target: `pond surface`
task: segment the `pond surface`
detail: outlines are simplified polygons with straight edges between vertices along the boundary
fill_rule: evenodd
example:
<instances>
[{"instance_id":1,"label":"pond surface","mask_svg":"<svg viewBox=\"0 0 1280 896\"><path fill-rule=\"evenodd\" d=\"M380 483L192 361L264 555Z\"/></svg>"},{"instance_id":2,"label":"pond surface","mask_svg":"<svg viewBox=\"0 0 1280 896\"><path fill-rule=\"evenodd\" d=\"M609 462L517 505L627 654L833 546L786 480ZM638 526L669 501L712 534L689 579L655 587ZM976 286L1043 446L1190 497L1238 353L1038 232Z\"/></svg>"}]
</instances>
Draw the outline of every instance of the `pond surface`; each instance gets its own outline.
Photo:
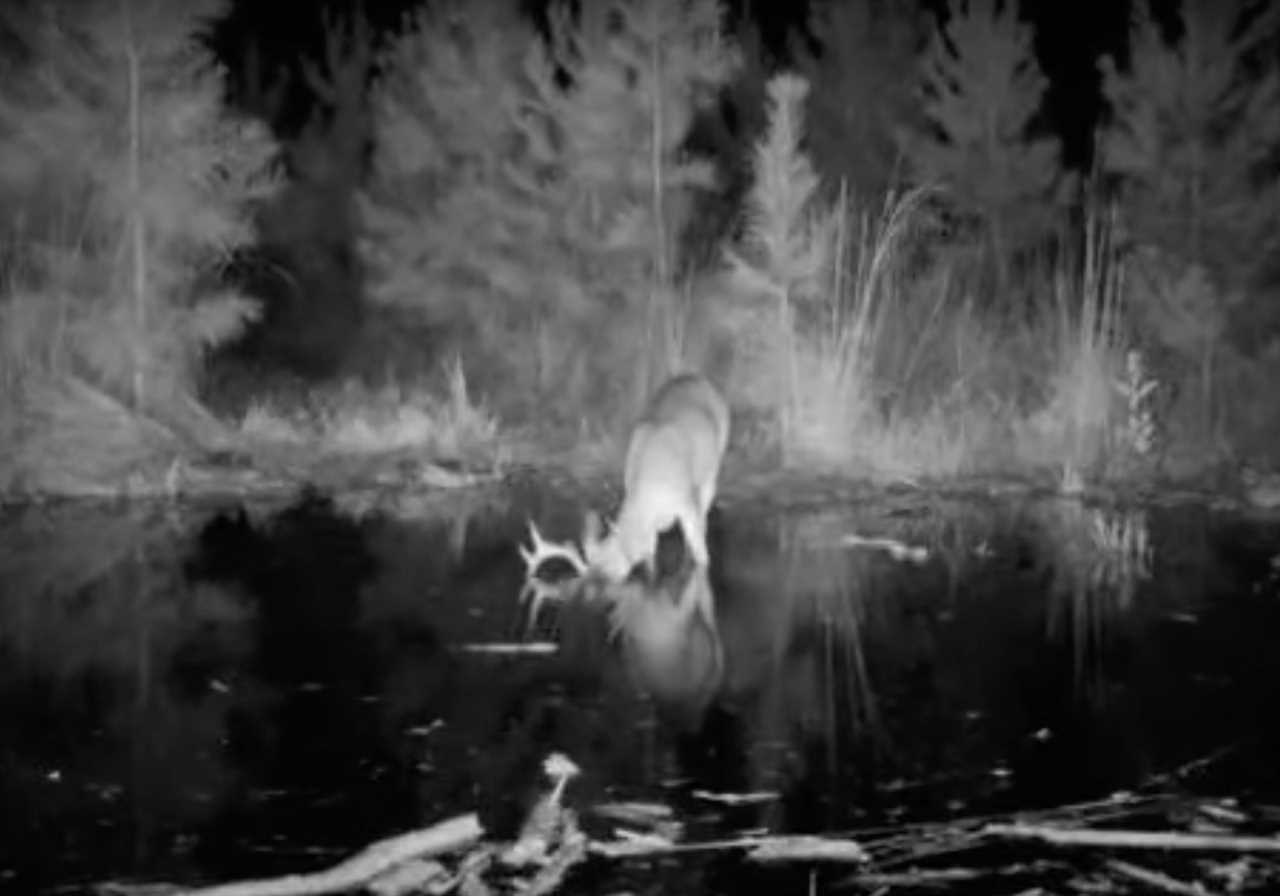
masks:
<instances>
[{"instance_id":1,"label":"pond surface","mask_svg":"<svg viewBox=\"0 0 1280 896\"><path fill-rule=\"evenodd\" d=\"M608 619L589 604L552 605L541 617L538 638L559 638L557 653L505 655L467 649L526 636L519 594L526 570L516 550L529 516L557 540L576 534L583 503L566 492L529 487L449 500L449 511L400 513L356 508L311 495L277 509L57 505L4 510L0 562L0 890L25 893L78 892L104 880L204 882L305 871L329 865L377 839L475 809L492 832L511 832L537 791L539 764L550 751L563 751L583 770L569 791L575 805L635 799L672 806L690 841L750 832L835 832L1101 799L1212 755L1181 783L1192 791L1270 802L1280 797L1280 649L1280 526L1193 506L1102 508L1049 499L949 499L917 493L799 508L754 498L722 502L711 517L713 627L658 620L610 641ZM584 868L566 891L718 893L767 882L774 893L807 892L808 872L748 869L725 855ZM852 534L927 551L924 557L895 555L888 544L849 543ZM663 541L663 563L682 552L676 535ZM747 793L759 799L739 804L711 797Z\"/></svg>"}]
</instances>

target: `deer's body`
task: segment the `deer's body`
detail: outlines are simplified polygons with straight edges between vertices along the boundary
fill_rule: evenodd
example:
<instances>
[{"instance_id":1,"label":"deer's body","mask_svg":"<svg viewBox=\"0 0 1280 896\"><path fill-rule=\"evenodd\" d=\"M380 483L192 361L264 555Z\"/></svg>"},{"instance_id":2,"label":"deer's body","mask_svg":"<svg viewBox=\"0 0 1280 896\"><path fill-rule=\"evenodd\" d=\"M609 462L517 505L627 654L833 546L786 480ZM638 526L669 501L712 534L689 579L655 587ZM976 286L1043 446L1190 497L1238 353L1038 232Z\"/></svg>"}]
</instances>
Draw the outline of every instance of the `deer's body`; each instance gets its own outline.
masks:
<instances>
[{"instance_id":1,"label":"deer's body","mask_svg":"<svg viewBox=\"0 0 1280 896\"><path fill-rule=\"evenodd\" d=\"M713 608L714 603L707 567L694 567L684 579L654 586L632 582L607 587L615 589L611 618L613 631L620 640L623 657L638 683L655 701L660 709L677 720L688 730L695 729L718 691L724 678L723 648Z\"/></svg>"},{"instance_id":2,"label":"deer's body","mask_svg":"<svg viewBox=\"0 0 1280 896\"><path fill-rule=\"evenodd\" d=\"M638 562L651 573L660 533L678 523L690 555L699 568L710 564L706 543L706 518L715 496L720 468L729 437L730 416L727 404L715 386L703 375L688 373L672 377L657 391L631 432L624 467L624 500L610 532L601 538L595 518L589 515L584 540L587 562L611 581L624 581Z\"/></svg>"}]
</instances>

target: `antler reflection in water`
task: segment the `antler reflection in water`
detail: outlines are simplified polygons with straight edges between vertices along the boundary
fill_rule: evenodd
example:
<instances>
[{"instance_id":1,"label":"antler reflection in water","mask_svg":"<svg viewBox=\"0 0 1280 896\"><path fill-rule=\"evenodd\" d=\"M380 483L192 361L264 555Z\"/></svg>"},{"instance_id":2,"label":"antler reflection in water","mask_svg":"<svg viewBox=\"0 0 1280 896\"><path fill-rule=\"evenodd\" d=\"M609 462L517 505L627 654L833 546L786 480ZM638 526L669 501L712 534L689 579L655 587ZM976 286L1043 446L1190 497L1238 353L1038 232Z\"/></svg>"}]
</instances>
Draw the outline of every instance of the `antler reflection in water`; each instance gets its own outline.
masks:
<instances>
[{"instance_id":1,"label":"antler reflection in water","mask_svg":"<svg viewBox=\"0 0 1280 896\"><path fill-rule=\"evenodd\" d=\"M536 624L542 607L547 600L562 601L578 586L588 569L588 565L578 547L569 541L557 542L546 539L542 536L533 521L529 519L528 524L532 545L528 550L523 544L517 547L526 567L526 578L520 592L519 599L522 606L528 605L527 631L532 631ZM537 574L543 563L550 560L564 560L574 569L574 575L554 582L542 580Z\"/></svg>"}]
</instances>

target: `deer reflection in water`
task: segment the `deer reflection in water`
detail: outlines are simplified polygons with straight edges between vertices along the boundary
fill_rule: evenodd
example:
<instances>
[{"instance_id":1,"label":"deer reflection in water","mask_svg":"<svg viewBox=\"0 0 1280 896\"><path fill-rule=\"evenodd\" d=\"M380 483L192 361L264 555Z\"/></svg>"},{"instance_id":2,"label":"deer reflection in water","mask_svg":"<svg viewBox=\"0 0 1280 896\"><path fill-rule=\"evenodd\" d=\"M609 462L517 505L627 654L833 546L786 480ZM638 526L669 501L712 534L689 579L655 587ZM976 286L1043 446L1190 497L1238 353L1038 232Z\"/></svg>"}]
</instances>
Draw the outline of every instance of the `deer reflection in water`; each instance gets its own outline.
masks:
<instances>
[{"instance_id":1,"label":"deer reflection in water","mask_svg":"<svg viewBox=\"0 0 1280 896\"><path fill-rule=\"evenodd\" d=\"M693 562L686 547L681 564L660 564L654 575L633 575L622 581L614 581L588 565L575 544L545 539L530 520L531 549L519 548L526 565L526 577L520 600L528 605L528 629L535 629L544 601L607 607L609 643L618 645L621 659L637 685L652 698L660 712L685 728L696 726L718 692L724 677L724 650L716 618L715 601L708 566ZM551 583L539 576L543 561L564 561L572 570L569 576Z\"/></svg>"},{"instance_id":2,"label":"deer reflection in water","mask_svg":"<svg viewBox=\"0 0 1280 896\"><path fill-rule=\"evenodd\" d=\"M715 617L714 600L707 567L689 563L679 575L664 578L653 584L642 580L596 584L608 593L611 636L620 644L623 661L639 686L653 699L659 710L686 729L697 725L718 692L724 677L724 651Z\"/></svg>"}]
</instances>

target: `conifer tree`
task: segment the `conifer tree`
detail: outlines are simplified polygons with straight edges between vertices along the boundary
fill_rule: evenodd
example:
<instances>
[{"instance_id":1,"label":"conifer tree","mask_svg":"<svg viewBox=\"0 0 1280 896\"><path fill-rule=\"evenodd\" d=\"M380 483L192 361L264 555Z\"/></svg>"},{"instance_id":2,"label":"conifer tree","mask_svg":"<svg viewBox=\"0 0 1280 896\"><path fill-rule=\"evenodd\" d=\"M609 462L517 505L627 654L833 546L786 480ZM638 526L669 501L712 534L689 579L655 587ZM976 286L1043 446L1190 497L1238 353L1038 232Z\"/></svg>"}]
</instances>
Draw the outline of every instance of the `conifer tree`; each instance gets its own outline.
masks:
<instances>
[{"instance_id":1,"label":"conifer tree","mask_svg":"<svg viewBox=\"0 0 1280 896\"><path fill-rule=\"evenodd\" d=\"M372 69L376 41L367 20L360 12L343 19L326 14L323 20L324 34L323 61L301 60L302 77L317 100L300 132L284 146L293 181L299 188L283 204L288 206L272 217L273 236L284 243L307 243L317 235L326 245L346 245L351 235L349 204L363 178L366 154L372 134L367 89ZM299 228L298 237L291 237L290 228Z\"/></svg>"},{"instance_id":2,"label":"conifer tree","mask_svg":"<svg viewBox=\"0 0 1280 896\"><path fill-rule=\"evenodd\" d=\"M24 262L35 269L19 300L57 302L64 317L62 350L77 374L150 414L161 416L192 395L202 351L238 333L256 307L237 295L198 296L198 286L233 251L251 239L252 204L272 191L274 144L259 124L230 115L223 105L223 77L199 34L224 7L217 0L179 4L156 0L58 0L17 12L4 21L11 37L24 47L27 61L0 84L0 186L12 210L10 236L31 248Z\"/></svg>"},{"instance_id":3,"label":"conifer tree","mask_svg":"<svg viewBox=\"0 0 1280 896\"><path fill-rule=\"evenodd\" d=\"M727 76L731 60L720 35L720 10L713 0L616 0L582 5L576 17L565 4L550 9L550 39L540 42L522 19L489 7L442 3L423 14L387 55L375 105L376 148L374 182L366 197L366 253L374 268L376 294L384 301L420 308L436 323L461 324L488 341L492 358L521 366L526 383L531 362L543 389L564 388L559 379L583 368L585 347L596 353L601 372L636 360L635 321L644 319L644 299L669 268L671 247L682 226L680 201L691 187L710 182L710 167L678 157L694 111ZM590 376L579 383L612 390L617 377Z\"/></svg>"},{"instance_id":4,"label":"conifer tree","mask_svg":"<svg viewBox=\"0 0 1280 896\"><path fill-rule=\"evenodd\" d=\"M766 84L780 63L767 46L761 28L751 16L741 15L732 33L733 50L736 60L734 74L720 94L720 101L702 110L693 126L690 143L709 156L717 173L716 189L693 215L681 237L682 251L677 276L702 271L715 265L723 250L724 240L731 237L740 226L740 205L752 182L752 149L766 125Z\"/></svg>"},{"instance_id":5,"label":"conifer tree","mask_svg":"<svg viewBox=\"0 0 1280 896\"><path fill-rule=\"evenodd\" d=\"M1280 70L1268 45L1280 21L1280 7L1241 0L1223 3L1206 0L1183 0L1180 36L1166 37L1144 0L1135 3L1131 20L1129 63L1124 67L1108 56L1099 61L1109 116L1099 135L1099 167L1115 178L1130 238L1193 263L1206 265L1223 287L1250 286L1280 240L1280 181L1273 164L1280 146Z\"/></svg>"},{"instance_id":6,"label":"conifer tree","mask_svg":"<svg viewBox=\"0 0 1280 896\"><path fill-rule=\"evenodd\" d=\"M442 1L428 4L404 20L401 30L377 60L378 75L371 96L374 151L369 179L358 200L362 223L361 253L369 269L369 291L375 302L419 313L431 327L478 325L492 319L481 286L486 278L518 281L519 275L504 268L504 244L519 244L519 237L508 232L502 209L508 198L505 170L518 146L524 60L537 40L531 24L520 17L514 3L497 0L475 3Z\"/></svg>"},{"instance_id":7,"label":"conifer tree","mask_svg":"<svg viewBox=\"0 0 1280 896\"><path fill-rule=\"evenodd\" d=\"M809 87L805 80L793 74L781 74L770 80L767 89L768 126L755 147L753 186L745 204L746 231L739 250L729 249L726 254L732 276L744 296L763 295L776 304L776 318L770 322L768 346L776 352L770 364L757 365L763 382L755 385L756 394L773 401L784 465L790 461L797 409L801 395L797 361L799 336L811 330L823 297L834 248L832 217L818 202L819 179L801 148L804 132L803 109ZM753 349L748 338L744 354Z\"/></svg>"},{"instance_id":8,"label":"conifer tree","mask_svg":"<svg viewBox=\"0 0 1280 896\"><path fill-rule=\"evenodd\" d=\"M1217 421L1216 374L1237 303L1249 301L1280 244L1280 180L1274 167L1280 145L1280 73L1272 44L1280 18L1280 6L1237 0L1226 3L1182 0L1179 33L1165 35L1146 2L1136 2L1131 19L1129 63L1124 69L1112 57L1100 60L1104 96L1111 112L1099 135L1099 169L1114 180L1131 255L1131 313L1140 330L1170 352L1175 376L1195 377L1194 406L1201 427L1212 432Z\"/></svg>"},{"instance_id":9,"label":"conifer tree","mask_svg":"<svg viewBox=\"0 0 1280 896\"><path fill-rule=\"evenodd\" d=\"M902 76L913 67L925 35L924 20L917 3L898 0L819 0L812 5L809 26L816 48L794 37L792 41L798 67L810 85L807 117L812 156L826 183L837 186L842 180L858 195L872 202L889 190L902 175L896 134L913 117L916 100L912 79Z\"/></svg>"},{"instance_id":10,"label":"conifer tree","mask_svg":"<svg viewBox=\"0 0 1280 896\"><path fill-rule=\"evenodd\" d=\"M1032 27L1018 21L1014 0L949 0L947 18L939 21L923 60L922 103L926 127L905 130L900 139L917 181L937 183L949 192L956 212L975 218L986 233L1001 268L1007 261L1008 253L1044 237L1054 221L1055 204L1065 196L1069 183L1060 165L1060 140L1031 134L1047 84L1034 55Z\"/></svg>"},{"instance_id":11,"label":"conifer tree","mask_svg":"<svg viewBox=\"0 0 1280 896\"><path fill-rule=\"evenodd\" d=\"M354 346L352 330L359 321L361 284L352 253L356 237L355 198L363 182L371 133L368 87L374 59L375 35L363 13L356 12L344 18L325 13L323 54L319 60L300 59L301 76L315 101L301 129L282 144L289 176L285 186L259 217L264 248L283 259L293 289L274 295L270 348L274 357L291 358L312 369L333 363ZM281 76L268 82L252 54L247 54L242 77L248 97L265 107L270 121L272 103L278 103L292 83Z\"/></svg>"},{"instance_id":12,"label":"conifer tree","mask_svg":"<svg viewBox=\"0 0 1280 896\"><path fill-rule=\"evenodd\" d=\"M675 311L667 302L676 249L685 228L694 191L712 186L715 174L708 161L686 157L682 149L698 109L713 100L732 73L739 59L722 35L722 11L717 0L616 0L607 4L584 4L575 28L564 5L554 14L550 54L538 69L545 74L557 69L568 73L570 89L559 91L547 77L531 79L537 92L529 144L536 167L557 166L565 175L558 185L526 194L550 213L547 226L560 222L565 244L574 253L577 281L620 311L609 360L620 365L639 364L631 392L632 406L643 401L678 353L670 332ZM644 351L637 358L633 321L642 322L646 336Z\"/></svg>"}]
</instances>

